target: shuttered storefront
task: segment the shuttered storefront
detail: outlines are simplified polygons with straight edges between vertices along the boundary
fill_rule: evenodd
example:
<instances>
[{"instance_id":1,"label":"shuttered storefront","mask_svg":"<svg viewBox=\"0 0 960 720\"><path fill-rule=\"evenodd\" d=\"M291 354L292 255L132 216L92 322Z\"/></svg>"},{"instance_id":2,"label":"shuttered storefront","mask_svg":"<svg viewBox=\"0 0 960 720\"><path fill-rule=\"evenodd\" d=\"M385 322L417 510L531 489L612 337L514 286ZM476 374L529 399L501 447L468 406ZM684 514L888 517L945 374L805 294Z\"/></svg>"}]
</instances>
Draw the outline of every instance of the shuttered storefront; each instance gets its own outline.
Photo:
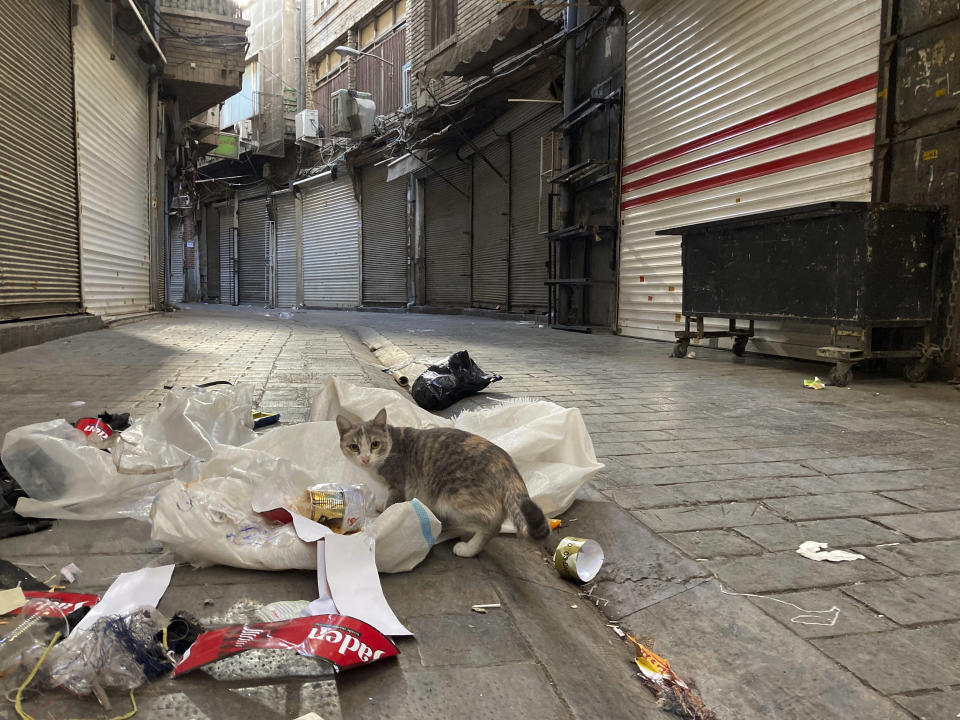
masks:
<instances>
[{"instance_id":1,"label":"shuttered storefront","mask_svg":"<svg viewBox=\"0 0 960 720\"><path fill-rule=\"evenodd\" d=\"M283 191L273 195L276 223L277 261L277 306L283 308L293 308L297 303L296 295L297 277L296 246L296 225L295 200L293 191Z\"/></svg>"},{"instance_id":2,"label":"shuttered storefront","mask_svg":"<svg viewBox=\"0 0 960 720\"><path fill-rule=\"evenodd\" d=\"M0 320L80 312L80 272L77 215L76 169L70 5L62 0L34 0L27 19L19 2L0 2L0 190Z\"/></svg>"},{"instance_id":3,"label":"shuttered storefront","mask_svg":"<svg viewBox=\"0 0 960 720\"><path fill-rule=\"evenodd\" d=\"M506 309L508 297L510 230L510 146L506 140L497 140L481 149L482 155L476 153L472 159L473 164L472 275L472 305L483 307Z\"/></svg>"},{"instance_id":4,"label":"shuttered storefront","mask_svg":"<svg viewBox=\"0 0 960 720\"><path fill-rule=\"evenodd\" d=\"M220 273L219 269L220 259L219 239L220 235L219 224L219 213L215 207L207 206L204 214L205 224L204 233L206 240L206 295L207 299L214 299L219 298L220 290Z\"/></svg>"},{"instance_id":5,"label":"shuttered storefront","mask_svg":"<svg viewBox=\"0 0 960 720\"><path fill-rule=\"evenodd\" d=\"M89 2L79 4L73 36L75 72L80 209L80 229L83 303L88 312L109 316L146 311L151 308L150 293L148 111L148 67L138 56L136 43L124 33L113 28L112 4Z\"/></svg>"},{"instance_id":6,"label":"shuttered storefront","mask_svg":"<svg viewBox=\"0 0 960 720\"><path fill-rule=\"evenodd\" d=\"M361 184L363 280L363 304L368 305L399 305L408 302L407 198L408 178L404 176L387 183L387 165L364 167L361 173Z\"/></svg>"},{"instance_id":7,"label":"shuttered storefront","mask_svg":"<svg viewBox=\"0 0 960 720\"><path fill-rule=\"evenodd\" d=\"M547 290L544 283L547 279L548 242L540 230L546 230L546 195L550 190L550 185L542 183L540 150L541 140L562 118L562 111L557 107L542 114L511 133L511 196L510 279L510 310L517 312L541 312L547 310ZM544 215L542 222L540 217L541 205Z\"/></svg>"},{"instance_id":8,"label":"shuttered storefront","mask_svg":"<svg viewBox=\"0 0 960 720\"><path fill-rule=\"evenodd\" d=\"M654 235L656 230L831 200L869 201L880 27L880 0L815 0L805 3L766 3L755 0L716 3L709 0L662 1L629 13L628 28L621 220L619 327L628 336L670 339L681 326L681 269L680 238ZM821 327L763 324L751 346L763 352L808 357L826 340Z\"/></svg>"},{"instance_id":9,"label":"shuttered storefront","mask_svg":"<svg viewBox=\"0 0 960 720\"><path fill-rule=\"evenodd\" d=\"M321 181L302 190L303 275L304 303L307 307L357 307L360 301L359 211L350 177L345 174L338 179Z\"/></svg>"},{"instance_id":10,"label":"shuttered storefront","mask_svg":"<svg viewBox=\"0 0 960 720\"><path fill-rule=\"evenodd\" d=\"M432 167L442 174L445 180L428 171L424 176L424 247L426 304L441 306L468 306L470 302L470 217L471 165L450 156L430 162Z\"/></svg>"},{"instance_id":11,"label":"shuttered storefront","mask_svg":"<svg viewBox=\"0 0 960 720\"><path fill-rule=\"evenodd\" d=\"M171 303L179 303L183 301L185 289L184 258L184 244L183 240L184 230L182 219L175 215L170 217L169 226L170 239L169 272L167 286L167 300Z\"/></svg>"},{"instance_id":12,"label":"shuttered storefront","mask_svg":"<svg viewBox=\"0 0 960 720\"><path fill-rule=\"evenodd\" d=\"M266 230L267 215L266 210L266 196L239 200L238 219L237 265L239 305L247 304L261 307L268 304L266 274L267 243Z\"/></svg>"},{"instance_id":13,"label":"shuttered storefront","mask_svg":"<svg viewBox=\"0 0 960 720\"><path fill-rule=\"evenodd\" d=\"M235 252L233 239L234 203L230 201L225 204L218 206L219 222L219 252L220 262L219 266L220 288L219 300L221 304L234 304L236 283L235 278Z\"/></svg>"}]
</instances>

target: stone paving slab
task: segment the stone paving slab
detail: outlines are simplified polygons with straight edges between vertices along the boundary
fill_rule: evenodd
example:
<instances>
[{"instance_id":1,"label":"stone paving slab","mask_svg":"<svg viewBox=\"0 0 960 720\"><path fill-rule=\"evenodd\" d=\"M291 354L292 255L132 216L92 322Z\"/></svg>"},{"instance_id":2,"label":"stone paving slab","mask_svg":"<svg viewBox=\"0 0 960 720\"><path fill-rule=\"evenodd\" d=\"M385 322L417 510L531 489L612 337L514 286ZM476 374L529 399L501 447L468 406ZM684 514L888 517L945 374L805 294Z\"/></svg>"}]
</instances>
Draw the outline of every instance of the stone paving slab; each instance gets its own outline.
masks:
<instances>
[{"instance_id":1,"label":"stone paving slab","mask_svg":"<svg viewBox=\"0 0 960 720\"><path fill-rule=\"evenodd\" d=\"M865 547L856 549L871 559L883 564L906 576L936 575L951 572L960 572L960 540L951 540L904 544L891 547Z\"/></svg>"},{"instance_id":2,"label":"stone paving slab","mask_svg":"<svg viewBox=\"0 0 960 720\"><path fill-rule=\"evenodd\" d=\"M767 554L757 557L747 557L715 559L708 561L707 566L714 570L720 579L738 591L755 593L834 586L881 579L894 579L897 574L882 565L866 560L836 563L814 561L803 557L792 551Z\"/></svg>"},{"instance_id":3,"label":"stone paving slab","mask_svg":"<svg viewBox=\"0 0 960 720\"><path fill-rule=\"evenodd\" d=\"M728 528L749 525L782 524L784 521L759 504L746 502L653 509L633 512L634 516L654 531L677 531L719 528Z\"/></svg>"},{"instance_id":4,"label":"stone paving slab","mask_svg":"<svg viewBox=\"0 0 960 720\"><path fill-rule=\"evenodd\" d=\"M892 515L875 518L877 522L918 540L926 540L956 538L960 537L960 511L917 513L905 515Z\"/></svg>"},{"instance_id":5,"label":"stone paving slab","mask_svg":"<svg viewBox=\"0 0 960 720\"><path fill-rule=\"evenodd\" d=\"M866 515L892 514L905 511L907 507L882 496L869 493L855 493L851 492L820 495L783 498L771 498L765 501L767 505L780 515L791 520L804 520L839 517L852 517Z\"/></svg>"},{"instance_id":6,"label":"stone paving slab","mask_svg":"<svg viewBox=\"0 0 960 720\"><path fill-rule=\"evenodd\" d=\"M842 518L801 522L796 524L786 523L776 525L748 526L738 527L736 531L770 551L795 550L805 541L826 542L832 548L848 548L854 546L901 542L905 540L904 536L868 520L860 518Z\"/></svg>"},{"instance_id":7,"label":"stone paving slab","mask_svg":"<svg viewBox=\"0 0 960 720\"><path fill-rule=\"evenodd\" d=\"M768 596L752 598L755 605L769 615L782 623L796 634L804 638L831 637L896 629L897 625L877 612L836 590L822 590L816 589L796 592L779 592ZM834 607L838 612L830 613Z\"/></svg>"},{"instance_id":8,"label":"stone paving slab","mask_svg":"<svg viewBox=\"0 0 960 720\"><path fill-rule=\"evenodd\" d=\"M960 619L960 575L944 575L932 577L905 578L894 581L863 583L844 588L844 592L901 625L912 625Z\"/></svg>"}]
</instances>

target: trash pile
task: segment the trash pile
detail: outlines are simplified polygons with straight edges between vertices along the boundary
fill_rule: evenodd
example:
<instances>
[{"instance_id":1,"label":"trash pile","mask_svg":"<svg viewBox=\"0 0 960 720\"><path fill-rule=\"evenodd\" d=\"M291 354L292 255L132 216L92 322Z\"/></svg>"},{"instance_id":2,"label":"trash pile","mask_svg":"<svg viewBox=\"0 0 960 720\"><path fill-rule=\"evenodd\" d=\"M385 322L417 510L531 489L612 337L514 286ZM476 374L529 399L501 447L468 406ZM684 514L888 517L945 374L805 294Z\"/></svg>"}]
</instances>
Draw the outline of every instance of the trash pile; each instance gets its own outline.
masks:
<instances>
[{"instance_id":1,"label":"trash pile","mask_svg":"<svg viewBox=\"0 0 960 720\"><path fill-rule=\"evenodd\" d=\"M419 500L395 503L379 513L388 491L376 475L345 460L334 420L339 413L354 422L369 419L385 407L393 424L417 427L454 427L485 437L510 453L534 500L549 518L566 511L581 486L601 468L579 411L547 402L507 402L447 419L434 416L394 391L354 386L329 376L314 402L309 422L254 431L255 423L275 424L275 413L255 413L251 388L223 383L169 390L159 408L138 419L108 413L71 422L61 419L20 427L7 433L0 449L4 498L17 523L49 528L49 519L95 520L129 518L151 523L151 537L181 560L198 566L216 564L255 570L305 569L317 572L317 597L313 601L272 603L258 611L264 622L205 629L185 610L168 619L156 609L176 566L168 564L121 574L102 597L53 591L24 573L1 573L0 612L16 613L17 622L0 631L0 674L18 673L17 711L28 687L60 688L97 697L108 711L107 688L129 691L135 713L134 689L159 677L176 677L244 651L275 652L290 650L346 669L392 657L399 652L389 637L412 635L392 611L382 592L379 575L415 569L436 543L446 539L440 520ZM603 557L585 541L573 539L563 565L580 581L595 574ZM82 572L76 565L66 565L60 575L68 583ZM514 531L509 520L501 530Z\"/></svg>"}]
</instances>

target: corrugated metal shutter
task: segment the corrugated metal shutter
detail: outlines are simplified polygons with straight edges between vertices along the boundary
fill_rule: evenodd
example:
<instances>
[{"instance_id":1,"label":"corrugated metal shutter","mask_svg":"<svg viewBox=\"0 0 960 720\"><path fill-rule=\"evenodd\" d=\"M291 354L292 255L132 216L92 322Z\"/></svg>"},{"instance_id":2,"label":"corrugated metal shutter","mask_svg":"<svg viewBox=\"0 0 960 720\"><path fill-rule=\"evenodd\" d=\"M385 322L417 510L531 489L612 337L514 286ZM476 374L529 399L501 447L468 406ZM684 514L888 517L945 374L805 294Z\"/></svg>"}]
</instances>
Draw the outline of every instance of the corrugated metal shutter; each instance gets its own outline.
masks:
<instances>
[{"instance_id":1,"label":"corrugated metal shutter","mask_svg":"<svg viewBox=\"0 0 960 720\"><path fill-rule=\"evenodd\" d=\"M0 320L80 311L80 274L77 208L72 56L69 3L58 0L37 0L31 4L27 18L20 3L0 2L0 117Z\"/></svg>"},{"instance_id":2,"label":"corrugated metal shutter","mask_svg":"<svg viewBox=\"0 0 960 720\"><path fill-rule=\"evenodd\" d=\"M206 242L206 270L207 298L219 298L220 292L220 273L219 269L220 259L219 241L220 237L219 222L219 212L215 207L207 206L204 215L206 225L204 231Z\"/></svg>"},{"instance_id":3,"label":"corrugated metal shutter","mask_svg":"<svg viewBox=\"0 0 960 720\"><path fill-rule=\"evenodd\" d=\"M518 129L511 136L511 227L510 250L510 308L515 311L545 311L548 303L546 286L547 274L548 242L540 231L541 178L540 173L540 138L562 119L562 110L556 106ZM543 193L550 192L550 186L544 184ZM543 200L544 213L547 206Z\"/></svg>"},{"instance_id":4,"label":"corrugated metal shutter","mask_svg":"<svg viewBox=\"0 0 960 720\"><path fill-rule=\"evenodd\" d=\"M477 306L506 308L508 297L509 260L510 248L510 205L510 146L506 140L498 140L480 150L493 167L492 169L478 154L473 156L473 196L472 295L472 304ZM494 168L504 177L499 177Z\"/></svg>"},{"instance_id":5,"label":"corrugated metal shutter","mask_svg":"<svg viewBox=\"0 0 960 720\"><path fill-rule=\"evenodd\" d=\"M221 304L234 304L235 294L235 264L233 242L233 225L234 219L233 202L218 207L219 219L220 286L220 294L219 299Z\"/></svg>"},{"instance_id":6,"label":"corrugated metal shutter","mask_svg":"<svg viewBox=\"0 0 960 720\"><path fill-rule=\"evenodd\" d=\"M109 316L150 310L150 277L148 159L148 67L137 55L137 46L126 34L113 30L112 5L88 2L79 5L77 24L73 31L77 120L77 145L80 191L80 227L83 303L88 312Z\"/></svg>"},{"instance_id":7,"label":"corrugated metal shutter","mask_svg":"<svg viewBox=\"0 0 960 720\"><path fill-rule=\"evenodd\" d=\"M374 305L380 303L403 304L408 301L407 281L408 273L407 256L407 195L408 181L406 176L386 182L387 169L385 165L363 168L361 178L362 238L363 270L363 304Z\"/></svg>"},{"instance_id":8,"label":"corrugated metal shutter","mask_svg":"<svg viewBox=\"0 0 960 720\"><path fill-rule=\"evenodd\" d=\"M467 306L470 302L470 214L471 164L461 162L452 156L429 162L450 183L466 193L466 197L431 172L425 176L424 191L424 246L426 303L430 305L447 306Z\"/></svg>"},{"instance_id":9,"label":"corrugated metal shutter","mask_svg":"<svg viewBox=\"0 0 960 720\"><path fill-rule=\"evenodd\" d=\"M238 242L237 250L238 288L239 303L264 306L267 302L266 263L267 251L266 224L266 196L240 200L238 212Z\"/></svg>"},{"instance_id":10,"label":"corrugated metal shutter","mask_svg":"<svg viewBox=\"0 0 960 720\"><path fill-rule=\"evenodd\" d=\"M178 303L183 301L185 288L184 263L183 222L178 216L171 216L169 230L170 234L169 283L167 290L167 298L169 303Z\"/></svg>"},{"instance_id":11,"label":"corrugated metal shutter","mask_svg":"<svg viewBox=\"0 0 960 720\"><path fill-rule=\"evenodd\" d=\"M303 269L304 303L307 307L356 307L360 300L359 213L351 179L346 176L304 189L302 197Z\"/></svg>"},{"instance_id":12,"label":"corrugated metal shutter","mask_svg":"<svg viewBox=\"0 0 960 720\"><path fill-rule=\"evenodd\" d=\"M708 0L663 1L645 10L631 12L628 21L620 273L619 325L625 335L669 339L680 326L682 276L679 238L655 236L659 229L830 200L869 200L881 0L817 0L805 3L764 3L753 0L719 3ZM808 357L825 340L822 327L771 325L760 327L754 346L760 351Z\"/></svg>"},{"instance_id":13,"label":"corrugated metal shutter","mask_svg":"<svg viewBox=\"0 0 960 720\"><path fill-rule=\"evenodd\" d=\"M294 193L290 191L277 194L273 196L276 218L277 258L277 302L279 307L286 308L293 308L296 304L296 278L297 274L296 259L296 218Z\"/></svg>"}]
</instances>

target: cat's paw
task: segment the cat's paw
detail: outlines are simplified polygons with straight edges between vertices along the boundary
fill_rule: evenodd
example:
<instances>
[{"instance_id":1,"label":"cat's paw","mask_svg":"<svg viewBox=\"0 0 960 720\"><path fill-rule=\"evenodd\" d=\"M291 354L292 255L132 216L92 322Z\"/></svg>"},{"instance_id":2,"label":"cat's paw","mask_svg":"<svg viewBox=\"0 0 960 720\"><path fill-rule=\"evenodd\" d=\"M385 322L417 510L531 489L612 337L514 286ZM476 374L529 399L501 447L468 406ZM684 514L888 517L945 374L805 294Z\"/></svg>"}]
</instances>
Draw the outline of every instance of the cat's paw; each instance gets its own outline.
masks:
<instances>
[{"instance_id":1,"label":"cat's paw","mask_svg":"<svg viewBox=\"0 0 960 720\"><path fill-rule=\"evenodd\" d=\"M456 556L467 558L474 557L479 551L473 549L468 542L461 541L456 543L453 547L453 551Z\"/></svg>"},{"instance_id":2,"label":"cat's paw","mask_svg":"<svg viewBox=\"0 0 960 720\"><path fill-rule=\"evenodd\" d=\"M386 508L387 504L386 500L381 500L376 503L375 509L378 514L382 514Z\"/></svg>"}]
</instances>

